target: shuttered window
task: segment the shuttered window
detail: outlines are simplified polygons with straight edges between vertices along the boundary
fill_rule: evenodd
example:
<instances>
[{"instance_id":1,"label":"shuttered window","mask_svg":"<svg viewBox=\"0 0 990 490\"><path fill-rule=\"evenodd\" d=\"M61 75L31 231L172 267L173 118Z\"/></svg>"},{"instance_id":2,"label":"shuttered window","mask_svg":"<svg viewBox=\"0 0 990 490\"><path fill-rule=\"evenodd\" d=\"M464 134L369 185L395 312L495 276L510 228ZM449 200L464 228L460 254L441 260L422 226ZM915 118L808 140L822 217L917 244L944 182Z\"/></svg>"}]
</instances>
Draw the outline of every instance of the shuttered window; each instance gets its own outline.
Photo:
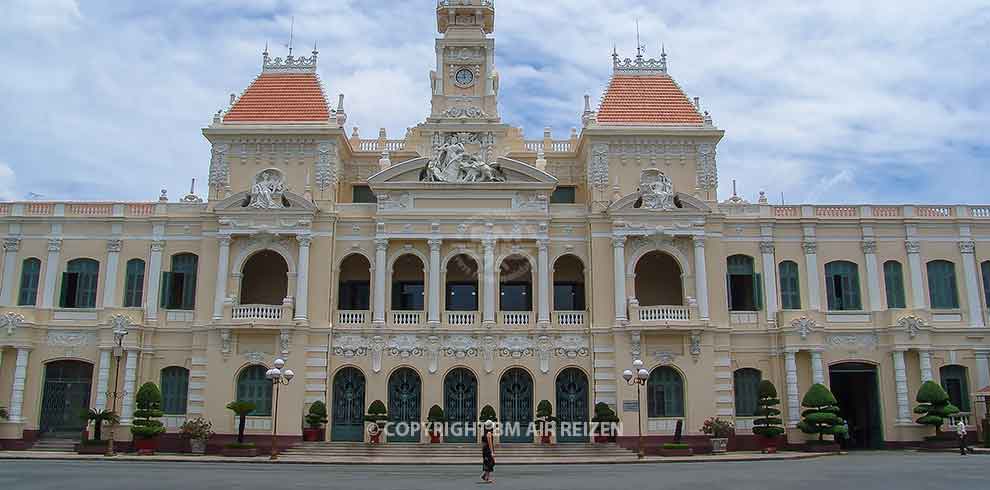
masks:
<instances>
[{"instance_id":1,"label":"shuttered window","mask_svg":"<svg viewBox=\"0 0 990 490\"><path fill-rule=\"evenodd\" d=\"M936 260L928 263L927 266L930 303L932 309L955 309L959 308L959 301L955 271L955 267L953 263L945 260Z\"/></svg>"},{"instance_id":2,"label":"shuttered window","mask_svg":"<svg viewBox=\"0 0 990 490\"><path fill-rule=\"evenodd\" d=\"M779 268L781 299L781 303L782 309L789 310L800 310L801 308L799 273L798 265L792 261L785 261L780 263Z\"/></svg>"},{"instance_id":3,"label":"shuttered window","mask_svg":"<svg viewBox=\"0 0 990 490\"><path fill-rule=\"evenodd\" d=\"M825 272L828 306L829 311L851 311L862 310L862 302L860 294L860 287L857 264L847 261L836 261L825 264Z\"/></svg>"},{"instance_id":4,"label":"shuttered window","mask_svg":"<svg viewBox=\"0 0 990 490\"><path fill-rule=\"evenodd\" d=\"M905 291L904 287L903 270L901 263L894 261L886 261L883 266L885 287L886 291L887 309L900 308L906 308Z\"/></svg>"}]
</instances>

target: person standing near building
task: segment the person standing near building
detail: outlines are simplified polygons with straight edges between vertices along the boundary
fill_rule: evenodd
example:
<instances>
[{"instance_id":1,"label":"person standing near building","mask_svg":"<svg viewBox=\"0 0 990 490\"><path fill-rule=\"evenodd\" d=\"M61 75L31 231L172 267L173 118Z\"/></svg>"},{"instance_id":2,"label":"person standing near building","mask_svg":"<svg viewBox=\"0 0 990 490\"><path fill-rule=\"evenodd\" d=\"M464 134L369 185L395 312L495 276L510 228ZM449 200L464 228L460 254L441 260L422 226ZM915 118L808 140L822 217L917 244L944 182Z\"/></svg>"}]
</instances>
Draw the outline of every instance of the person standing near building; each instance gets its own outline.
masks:
<instances>
[{"instance_id":1,"label":"person standing near building","mask_svg":"<svg viewBox=\"0 0 990 490\"><path fill-rule=\"evenodd\" d=\"M964 421L960 419L956 425L956 431L959 442L960 455L967 455L967 450L966 438L967 432L966 425Z\"/></svg>"},{"instance_id":2,"label":"person standing near building","mask_svg":"<svg viewBox=\"0 0 990 490\"><path fill-rule=\"evenodd\" d=\"M494 469L495 462L494 449L494 436L493 434L495 425L493 421L489 420L485 422L483 440L483 469L482 480L487 483L496 483L492 476Z\"/></svg>"}]
</instances>

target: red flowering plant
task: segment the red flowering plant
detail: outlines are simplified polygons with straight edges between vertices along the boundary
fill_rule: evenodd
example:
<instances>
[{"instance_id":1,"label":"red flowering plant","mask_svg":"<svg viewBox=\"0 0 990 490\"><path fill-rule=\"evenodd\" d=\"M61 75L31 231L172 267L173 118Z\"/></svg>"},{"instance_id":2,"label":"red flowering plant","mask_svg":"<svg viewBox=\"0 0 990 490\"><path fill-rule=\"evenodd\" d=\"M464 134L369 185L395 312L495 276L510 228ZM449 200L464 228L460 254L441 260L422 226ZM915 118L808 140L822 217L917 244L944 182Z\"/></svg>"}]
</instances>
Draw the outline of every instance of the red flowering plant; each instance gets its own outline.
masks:
<instances>
[{"instance_id":1,"label":"red flowering plant","mask_svg":"<svg viewBox=\"0 0 990 490\"><path fill-rule=\"evenodd\" d=\"M734 430L734 425L729 421L721 419L717 417L711 417L706 419L701 429L703 433L717 439L728 438L731 436Z\"/></svg>"}]
</instances>

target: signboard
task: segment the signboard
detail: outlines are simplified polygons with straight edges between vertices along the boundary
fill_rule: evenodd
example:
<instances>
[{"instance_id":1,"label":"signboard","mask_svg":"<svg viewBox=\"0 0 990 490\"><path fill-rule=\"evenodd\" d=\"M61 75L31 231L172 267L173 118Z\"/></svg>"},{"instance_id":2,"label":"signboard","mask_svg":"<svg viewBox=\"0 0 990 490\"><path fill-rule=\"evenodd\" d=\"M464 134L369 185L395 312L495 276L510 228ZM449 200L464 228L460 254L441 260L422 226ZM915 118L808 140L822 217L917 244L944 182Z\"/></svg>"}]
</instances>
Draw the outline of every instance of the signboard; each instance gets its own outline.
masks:
<instances>
[{"instance_id":1,"label":"signboard","mask_svg":"<svg viewBox=\"0 0 990 490\"><path fill-rule=\"evenodd\" d=\"M623 400L622 409L623 412L639 412L639 400Z\"/></svg>"}]
</instances>

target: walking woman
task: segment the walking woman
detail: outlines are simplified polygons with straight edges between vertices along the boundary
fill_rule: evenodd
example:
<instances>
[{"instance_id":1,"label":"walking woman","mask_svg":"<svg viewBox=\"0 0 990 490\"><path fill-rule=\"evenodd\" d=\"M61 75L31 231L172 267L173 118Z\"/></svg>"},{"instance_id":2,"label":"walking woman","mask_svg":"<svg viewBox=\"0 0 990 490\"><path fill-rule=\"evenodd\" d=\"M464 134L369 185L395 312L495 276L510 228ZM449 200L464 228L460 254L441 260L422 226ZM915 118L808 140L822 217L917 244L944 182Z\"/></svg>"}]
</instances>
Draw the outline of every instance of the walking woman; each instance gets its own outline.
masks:
<instances>
[{"instance_id":1,"label":"walking woman","mask_svg":"<svg viewBox=\"0 0 990 490\"><path fill-rule=\"evenodd\" d=\"M487 483L495 483L495 479L491 477L494 470L495 463L494 446L494 431L495 425L493 421L489 420L485 422L484 428L482 453L483 457L483 469L482 480Z\"/></svg>"}]
</instances>

